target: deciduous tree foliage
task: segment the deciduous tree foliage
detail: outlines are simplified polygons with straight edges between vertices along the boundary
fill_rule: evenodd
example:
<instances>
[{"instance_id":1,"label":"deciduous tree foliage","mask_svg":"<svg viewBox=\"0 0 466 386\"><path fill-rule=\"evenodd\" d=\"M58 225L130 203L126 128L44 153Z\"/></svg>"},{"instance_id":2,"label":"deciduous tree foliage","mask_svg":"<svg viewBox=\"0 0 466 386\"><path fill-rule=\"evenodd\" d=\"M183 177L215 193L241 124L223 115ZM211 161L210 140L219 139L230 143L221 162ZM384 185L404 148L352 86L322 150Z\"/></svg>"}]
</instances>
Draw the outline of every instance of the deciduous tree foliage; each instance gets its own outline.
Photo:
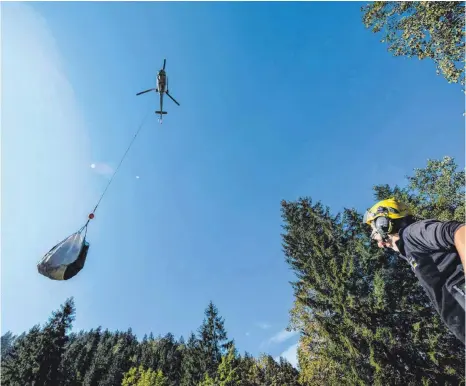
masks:
<instances>
[{"instance_id":1,"label":"deciduous tree foliage","mask_svg":"<svg viewBox=\"0 0 466 386\"><path fill-rule=\"evenodd\" d=\"M229 349L227 354L223 356L217 372L218 384L220 386L232 386L241 385L240 360L237 354L236 349L233 345Z\"/></svg>"},{"instance_id":2,"label":"deciduous tree foliage","mask_svg":"<svg viewBox=\"0 0 466 386\"><path fill-rule=\"evenodd\" d=\"M362 8L363 13L363 23L375 33L381 32L383 36L382 42L388 43L388 50L396 56L417 57L421 60L427 58L433 60L437 69L437 74L441 73L450 83L459 83L464 84L465 16L464 2L454 1L428 1L414 2L376 1Z\"/></svg>"},{"instance_id":3,"label":"deciduous tree foliage","mask_svg":"<svg viewBox=\"0 0 466 386\"><path fill-rule=\"evenodd\" d=\"M205 311L205 318L196 335L192 333L186 343L182 337L178 340L170 333L155 338L152 333L139 341L130 329L125 332L102 331L101 327L86 332L70 333L71 325L75 312L73 300L69 298L42 328L37 324L29 332L16 337L9 331L2 338L2 361L1 365L2 385L19 386L99 386L103 385L144 386L186 386L213 385L217 386L291 385L288 381L291 374L294 382L298 377L297 371L290 372L290 365L282 360L278 365L272 358L265 367L252 357L246 354L243 359L236 351L233 342L228 340L224 321L212 301ZM279 383L274 383L261 375L273 371ZM253 371L241 372L245 369L254 368L262 374L255 380ZM271 365L274 369L269 371Z\"/></svg>"},{"instance_id":4,"label":"deciduous tree foliage","mask_svg":"<svg viewBox=\"0 0 466 386\"><path fill-rule=\"evenodd\" d=\"M291 327L301 330L302 336L298 352L301 371L300 378L304 384L417 385L428 384L457 385L464 384L464 348L443 324L405 261L389 251L380 250L370 242L368 229L362 222L362 215L349 208L341 214L334 215L319 202L315 203L308 197L294 202L282 202L284 225L283 243L286 259L298 277L293 284L296 301L291 313ZM416 170L405 188L376 185L374 201L394 196L402 199L411 205L415 214L428 218L457 219L464 222L464 172L457 170L453 159L447 157L439 161L429 161L425 169Z\"/></svg>"},{"instance_id":5,"label":"deciduous tree foliage","mask_svg":"<svg viewBox=\"0 0 466 386\"><path fill-rule=\"evenodd\" d=\"M168 386L168 379L163 374L161 370L155 371L149 368L150 369L145 370L143 366L139 366L138 368L134 367L129 370L125 375L121 386Z\"/></svg>"}]
</instances>

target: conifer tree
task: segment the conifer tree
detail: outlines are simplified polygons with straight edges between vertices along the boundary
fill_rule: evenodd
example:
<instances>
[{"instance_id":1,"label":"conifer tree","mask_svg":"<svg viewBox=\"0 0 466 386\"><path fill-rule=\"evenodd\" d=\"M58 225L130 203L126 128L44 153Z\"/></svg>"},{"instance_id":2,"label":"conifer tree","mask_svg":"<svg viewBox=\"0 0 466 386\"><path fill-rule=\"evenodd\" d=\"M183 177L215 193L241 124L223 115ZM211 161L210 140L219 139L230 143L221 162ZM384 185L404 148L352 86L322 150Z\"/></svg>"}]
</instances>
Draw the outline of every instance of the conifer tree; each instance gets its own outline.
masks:
<instances>
[{"instance_id":1,"label":"conifer tree","mask_svg":"<svg viewBox=\"0 0 466 386\"><path fill-rule=\"evenodd\" d=\"M52 384L57 385L61 384L63 380L60 370L61 361L68 340L67 333L71 329L75 311L73 299L67 299L58 311L53 312L47 324L41 329L38 324L32 328L27 335L17 340L10 352L2 363L2 380L4 384L19 385L33 384L37 386L48 385Z\"/></svg>"},{"instance_id":2,"label":"conifer tree","mask_svg":"<svg viewBox=\"0 0 466 386\"><path fill-rule=\"evenodd\" d=\"M78 333L79 334L72 333L69 335L69 339L63 355L59 370L62 375L63 379L62 386L73 386L79 384L78 377L79 369L82 356L81 354L85 352L86 337L90 336L91 332L89 332L89 335L85 335L83 330Z\"/></svg>"},{"instance_id":3,"label":"conifer tree","mask_svg":"<svg viewBox=\"0 0 466 386\"><path fill-rule=\"evenodd\" d=\"M91 330L90 334L87 337L85 348L80 354L77 358L77 377L78 382L84 382L87 372L90 371L91 365L96 357L98 347L101 340L102 334L100 325L96 330Z\"/></svg>"},{"instance_id":4,"label":"conifer tree","mask_svg":"<svg viewBox=\"0 0 466 386\"><path fill-rule=\"evenodd\" d=\"M111 365L112 355L111 356L112 350L116 342L112 341L113 335L107 330L105 330L100 339L95 355L92 359L89 369L86 373L83 384L85 386L98 386L105 378L108 372Z\"/></svg>"},{"instance_id":5,"label":"conifer tree","mask_svg":"<svg viewBox=\"0 0 466 386\"><path fill-rule=\"evenodd\" d=\"M41 330L40 325L37 324L30 329L27 334L25 334L17 339L16 340L12 348L7 354L5 359L2 359L1 368L1 378L2 384L14 386L19 386L32 384L35 382L38 370L40 366L40 359L37 354L41 343Z\"/></svg>"},{"instance_id":6,"label":"conifer tree","mask_svg":"<svg viewBox=\"0 0 466 386\"><path fill-rule=\"evenodd\" d=\"M370 242L368 229L362 222L362 216L354 210L345 210L342 215L334 215L320 203L314 203L308 198L303 198L295 202L282 202L285 223L284 248L287 261L296 273L297 279L293 284L296 300L293 312L300 323L299 328L303 336L302 343L308 346L301 349L300 362L308 375L307 379L317 382L319 369L325 369L328 381L335 384L421 384L438 383L454 385L459 383L464 375L464 353L459 342L443 326L405 261L392 252L380 250ZM452 173L452 161L448 159L441 162L430 162L426 170L416 172L416 176L410 179L411 186L406 189L382 187L376 188L377 198L386 198L394 194L404 198L415 206L414 211L428 215L429 207L446 216L464 212L455 189L464 189L464 175ZM310 357L307 363L303 355L307 352Z\"/></svg>"},{"instance_id":7,"label":"conifer tree","mask_svg":"<svg viewBox=\"0 0 466 386\"><path fill-rule=\"evenodd\" d=\"M219 315L218 310L214 304L211 301L205 311L205 318L199 330L200 349L202 361L201 364L203 372L208 374L210 378L214 378L219 364L223 355L232 343L228 341L227 334L224 325L224 320Z\"/></svg>"},{"instance_id":8,"label":"conifer tree","mask_svg":"<svg viewBox=\"0 0 466 386\"><path fill-rule=\"evenodd\" d=\"M182 361L181 352L179 349L179 345L174 338L173 334L168 333L158 341L156 346L155 353L157 360L157 369L160 369L169 379L177 384L180 382L182 369L181 362Z\"/></svg>"},{"instance_id":9,"label":"conifer tree","mask_svg":"<svg viewBox=\"0 0 466 386\"><path fill-rule=\"evenodd\" d=\"M181 382L181 386L197 386L201 382L203 375L201 365L202 360L201 355L201 347L199 341L192 332L184 349L182 367L181 371L182 375Z\"/></svg>"},{"instance_id":10,"label":"conifer tree","mask_svg":"<svg viewBox=\"0 0 466 386\"><path fill-rule=\"evenodd\" d=\"M218 368L216 380L216 385L221 386L241 386L240 362L235 348L233 344L228 350L227 354L223 356L220 364Z\"/></svg>"},{"instance_id":11,"label":"conifer tree","mask_svg":"<svg viewBox=\"0 0 466 386\"><path fill-rule=\"evenodd\" d=\"M265 380L263 368L259 364L257 360L248 353L246 351L245 356L241 358L240 365L240 374L242 375L241 386L260 386L265 384Z\"/></svg>"},{"instance_id":12,"label":"conifer tree","mask_svg":"<svg viewBox=\"0 0 466 386\"><path fill-rule=\"evenodd\" d=\"M14 342L16 337L15 337L11 331L7 331L4 335L1 336L1 344L0 342L1 350L1 359L3 360L7 355L13 347Z\"/></svg>"},{"instance_id":13,"label":"conifer tree","mask_svg":"<svg viewBox=\"0 0 466 386\"><path fill-rule=\"evenodd\" d=\"M299 386L300 382L299 381L299 373L285 358L280 358L278 364L278 372L276 378L276 385L280 385Z\"/></svg>"},{"instance_id":14,"label":"conifer tree","mask_svg":"<svg viewBox=\"0 0 466 386\"><path fill-rule=\"evenodd\" d=\"M61 306L60 310L54 312L42 331L39 349L37 353L38 357L37 361L40 363L35 382L36 386L43 385L47 385L52 384L57 385L63 382L62 375L59 370L63 355L65 351L65 347L68 341L68 333L71 329L75 314L74 299L70 298ZM47 357L47 361L42 359Z\"/></svg>"}]
</instances>

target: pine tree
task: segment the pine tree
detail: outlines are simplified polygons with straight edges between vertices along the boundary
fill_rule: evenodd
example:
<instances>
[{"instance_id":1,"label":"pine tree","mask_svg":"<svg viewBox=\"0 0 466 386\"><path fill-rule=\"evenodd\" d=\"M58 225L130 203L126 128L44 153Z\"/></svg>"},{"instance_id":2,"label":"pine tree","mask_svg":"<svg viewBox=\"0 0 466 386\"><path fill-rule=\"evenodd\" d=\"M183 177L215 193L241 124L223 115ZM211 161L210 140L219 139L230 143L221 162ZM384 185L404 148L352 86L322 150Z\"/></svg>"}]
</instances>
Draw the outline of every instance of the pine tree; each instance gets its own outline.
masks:
<instances>
[{"instance_id":1,"label":"pine tree","mask_svg":"<svg viewBox=\"0 0 466 386\"><path fill-rule=\"evenodd\" d=\"M113 359L111 354L113 347L116 343L114 340L115 334L110 333L108 330L105 330L100 339L95 355L92 359L89 369L86 373L84 379L83 386L98 386L105 378L108 373Z\"/></svg>"},{"instance_id":2,"label":"pine tree","mask_svg":"<svg viewBox=\"0 0 466 386\"><path fill-rule=\"evenodd\" d=\"M324 354L328 343L324 338L324 335L318 323L314 321L303 322L307 320L307 313L302 311L302 305L296 302L292 312L292 323L295 323L302 332L302 334L297 352L298 360L300 371L299 379L302 385L315 384L324 384L335 385L339 384L342 377L342 373L339 364L332 358Z\"/></svg>"},{"instance_id":3,"label":"pine tree","mask_svg":"<svg viewBox=\"0 0 466 386\"><path fill-rule=\"evenodd\" d=\"M150 347L148 343L148 337L146 333L138 346L138 360L137 362L141 364L144 368L151 368L150 357L151 359L151 352Z\"/></svg>"},{"instance_id":4,"label":"pine tree","mask_svg":"<svg viewBox=\"0 0 466 386\"><path fill-rule=\"evenodd\" d=\"M3 360L11 350L13 347L15 339L16 338L11 331L7 331L4 335L1 336L1 344L0 342L1 350L1 359Z\"/></svg>"},{"instance_id":5,"label":"pine tree","mask_svg":"<svg viewBox=\"0 0 466 386\"><path fill-rule=\"evenodd\" d=\"M39 325L35 325L30 329L28 333L23 335L16 340L12 348L7 354L5 359L2 359L1 368L2 384L6 385L15 386L31 385L35 381L38 370L40 366L40 359L37 354L41 342L41 329Z\"/></svg>"},{"instance_id":6,"label":"pine tree","mask_svg":"<svg viewBox=\"0 0 466 386\"><path fill-rule=\"evenodd\" d=\"M211 301L205 311L205 318L199 330L200 349L201 351L202 363L201 363L203 372L208 374L210 378L214 378L221 359L232 342L227 341L227 334L224 325L224 320L219 315L218 310Z\"/></svg>"},{"instance_id":7,"label":"pine tree","mask_svg":"<svg viewBox=\"0 0 466 386\"><path fill-rule=\"evenodd\" d=\"M265 384L265 377L263 369L259 364L257 360L248 353L246 352L244 356L240 360L240 374L242 375L241 386L261 386Z\"/></svg>"},{"instance_id":8,"label":"pine tree","mask_svg":"<svg viewBox=\"0 0 466 386\"><path fill-rule=\"evenodd\" d=\"M183 351L183 359L181 371L182 375L181 380L181 386L198 386L202 379L203 375L201 365L202 360L201 355L201 349L199 341L192 332Z\"/></svg>"},{"instance_id":9,"label":"pine tree","mask_svg":"<svg viewBox=\"0 0 466 386\"><path fill-rule=\"evenodd\" d=\"M124 375L131 367L136 359L136 354L137 342L136 338L133 334L131 328L127 332L119 334L115 343L112 348L112 359L110 363L108 372L103 380L98 384L101 386L112 386L121 384Z\"/></svg>"},{"instance_id":10,"label":"pine tree","mask_svg":"<svg viewBox=\"0 0 466 386\"><path fill-rule=\"evenodd\" d=\"M159 364L159 358L156 352L157 350L157 343L152 333L150 333L149 337L145 336L140 346L140 352L141 358L140 363L146 368L150 368L157 371Z\"/></svg>"},{"instance_id":11,"label":"pine tree","mask_svg":"<svg viewBox=\"0 0 466 386\"><path fill-rule=\"evenodd\" d=\"M88 371L90 371L91 365L94 361L96 357L99 344L101 340L102 336L101 325L95 330L91 330L91 331L86 342L85 350L76 358L77 372L77 381L83 383Z\"/></svg>"},{"instance_id":12,"label":"pine tree","mask_svg":"<svg viewBox=\"0 0 466 386\"><path fill-rule=\"evenodd\" d=\"M89 336L84 334L84 331L80 331L78 334L72 333L69 335L69 339L64 352L59 370L62 375L63 379L62 386L75 386L79 385L78 376L78 368L80 363L81 353L85 353L85 339Z\"/></svg>"},{"instance_id":13,"label":"pine tree","mask_svg":"<svg viewBox=\"0 0 466 386\"><path fill-rule=\"evenodd\" d=\"M124 353L121 351L119 351L113 355L108 368L108 372L99 383L99 386L106 386L119 385L123 378L125 372L123 370L125 366L124 364L125 360Z\"/></svg>"},{"instance_id":14,"label":"pine tree","mask_svg":"<svg viewBox=\"0 0 466 386\"><path fill-rule=\"evenodd\" d=\"M362 222L362 216L353 210L345 210L342 215L331 216L329 209L319 203L313 204L311 199L304 198L294 202L282 202L285 225L284 248L287 261L296 273L297 279L293 284L296 299L294 313L303 336L300 363L309 380L316 383L322 380L319 376L319 369L326 369L326 381L332 384L400 384L407 385L437 383L455 385L460 383L464 373L464 354L460 344L447 331L432 308L414 276L403 260L393 253L380 250L370 242L367 228ZM415 210L427 215L431 207L444 214L464 213L455 191L451 190L452 180L458 189L464 189L464 175L451 173L451 159L443 162L429 164L428 170L418 171L410 185L418 190L377 188L378 198L386 198L393 193L420 205ZM302 356L307 352L310 357L307 361ZM429 195L434 199L426 200Z\"/></svg>"},{"instance_id":15,"label":"pine tree","mask_svg":"<svg viewBox=\"0 0 466 386\"><path fill-rule=\"evenodd\" d=\"M179 384L181 379L182 367L181 361L182 361L181 351L179 349L179 345L174 338L173 334L169 333L164 336L165 337L159 339L155 347L155 354L157 358L157 369L160 369L173 383Z\"/></svg>"},{"instance_id":16,"label":"pine tree","mask_svg":"<svg viewBox=\"0 0 466 386\"><path fill-rule=\"evenodd\" d=\"M40 363L37 375L36 374L35 385L57 385L61 384L63 380L62 375L59 370L62 359L68 339L67 333L71 330L75 314L74 300L70 297L61 307L59 311L54 312L48 322L45 326L41 335L41 343L39 348L37 361Z\"/></svg>"},{"instance_id":17,"label":"pine tree","mask_svg":"<svg viewBox=\"0 0 466 386\"><path fill-rule=\"evenodd\" d=\"M278 364L278 373L276 377L276 381L277 385L298 386L300 385L299 378L299 373L288 361L281 357Z\"/></svg>"},{"instance_id":18,"label":"pine tree","mask_svg":"<svg viewBox=\"0 0 466 386\"><path fill-rule=\"evenodd\" d=\"M67 333L71 328L75 310L73 299L67 299L58 311L54 312L46 325L41 329L39 325L34 326L27 335L16 340L15 344L6 357L2 362L2 383L12 385L23 385L34 384L35 386L50 385L60 385L62 382L62 375L60 371L60 366L65 348L68 340Z\"/></svg>"}]
</instances>

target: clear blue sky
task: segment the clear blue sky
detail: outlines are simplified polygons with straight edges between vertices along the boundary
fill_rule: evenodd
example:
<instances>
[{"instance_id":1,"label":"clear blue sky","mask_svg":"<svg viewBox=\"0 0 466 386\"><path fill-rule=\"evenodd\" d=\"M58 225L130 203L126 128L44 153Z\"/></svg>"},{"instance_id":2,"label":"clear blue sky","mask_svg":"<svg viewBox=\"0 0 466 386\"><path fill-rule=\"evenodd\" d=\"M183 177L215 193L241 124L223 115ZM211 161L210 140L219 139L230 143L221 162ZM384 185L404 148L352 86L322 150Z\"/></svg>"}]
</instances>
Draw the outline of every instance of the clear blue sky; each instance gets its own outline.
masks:
<instances>
[{"instance_id":1,"label":"clear blue sky","mask_svg":"<svg viewBox=\"0 0 466 386\"><path fill-rule=\"evenodd\" d=\"M433 63L391 57L378 37L363 28L359 3L156 3L54 2L2 5L2 330L19 333L46 319L68 296L75 296L77 311L76 329L88 329L101 325L112 330L132 328L135 333L187 335L201 324L205 307L212 299L226 321L226 328L241 352L267 352L276 356L293 347L298 337L283 334L293 299L290 282L293 278L282 255L280 201L308 195L338 211L347 206L363 210L373 203L372 186L379 183L404 184L404 177L416 167L425 167L426 159L452 155L464 168L464 97L459 88L436 76ZM182 106L166 101L167 116L161 126L152 113L89 228L90 253L84 270L70 282L53 282L37 274L36 261L55 244L82 225L108 180L105 169L114 168L146 112L156 110L157 94L135 97L135 93L152 86L165 57L171 92Z\"/></svg>"}]
</instances>

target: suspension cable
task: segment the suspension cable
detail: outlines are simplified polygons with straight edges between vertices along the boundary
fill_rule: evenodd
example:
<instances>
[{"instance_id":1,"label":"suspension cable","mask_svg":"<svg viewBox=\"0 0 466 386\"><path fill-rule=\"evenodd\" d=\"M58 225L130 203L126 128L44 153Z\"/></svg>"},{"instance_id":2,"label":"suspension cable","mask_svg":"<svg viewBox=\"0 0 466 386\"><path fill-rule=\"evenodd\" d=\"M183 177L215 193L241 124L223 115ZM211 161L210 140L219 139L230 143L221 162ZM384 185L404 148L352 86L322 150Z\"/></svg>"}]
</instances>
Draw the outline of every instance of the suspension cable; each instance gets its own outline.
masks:
<instances>
[{"instance_id":1,"label":"suspension cable","mask_svg":"<svg viewBox=\"0 0 466 386\"><path fill-rule=\"evenodd\" d=\"M107 191L113 181L114 178L126 157L133 144L138 136L144 125L148 117L151 110L150 109L140 124L137 130L129 144L126 150L121 158L119 163L117 167L113 173L110 179L100 197L97 203L91 213L89 214L88 219L84 226L80 229L82 230L86 229L87 232L87 226L94 217L96 211Z\"/></svg>"}]
</instances>

